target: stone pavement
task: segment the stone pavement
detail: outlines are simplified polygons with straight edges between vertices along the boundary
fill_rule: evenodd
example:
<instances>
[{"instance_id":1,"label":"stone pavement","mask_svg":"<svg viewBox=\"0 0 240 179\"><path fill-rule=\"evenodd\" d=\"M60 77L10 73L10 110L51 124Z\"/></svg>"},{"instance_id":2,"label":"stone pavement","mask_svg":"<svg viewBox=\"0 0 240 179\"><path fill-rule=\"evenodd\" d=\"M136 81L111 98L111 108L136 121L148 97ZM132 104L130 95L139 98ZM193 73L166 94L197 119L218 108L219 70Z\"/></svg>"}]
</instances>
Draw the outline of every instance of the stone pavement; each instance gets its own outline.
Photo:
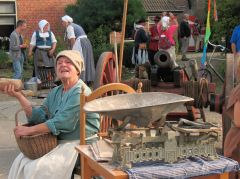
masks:
<instances>
[{"instance_id":1,"label":"stone pavement","mask_svg":"<svg viewBox=\"0 0 240 179\"><path fill-rule=\"evenodd\" d=\"M3 95L0 95L0 179L6 179L10 168L13 161L19 153L19 150L16 143L14 133L13 135L13 130L15 126L15 117L14 117L17 110L20 109L20 105L19 105L18 101L14 100L14 98L10 98L9 100L6 100L6 97L2 98ZM41 104L42 100L40 99L29 99L31 100L33 104ZM19 118L22 123L24 123L25 119L24 115L20 113Z\"/></svg>"}]
</instances>

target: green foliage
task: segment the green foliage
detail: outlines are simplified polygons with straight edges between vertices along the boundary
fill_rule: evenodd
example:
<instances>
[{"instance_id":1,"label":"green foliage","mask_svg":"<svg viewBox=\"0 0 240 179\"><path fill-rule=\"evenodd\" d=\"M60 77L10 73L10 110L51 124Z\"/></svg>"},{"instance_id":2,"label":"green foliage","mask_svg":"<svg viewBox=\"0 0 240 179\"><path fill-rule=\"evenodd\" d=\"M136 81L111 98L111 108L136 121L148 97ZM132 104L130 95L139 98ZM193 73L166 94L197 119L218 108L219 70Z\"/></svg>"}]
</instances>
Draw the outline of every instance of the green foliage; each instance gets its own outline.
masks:
<instances>
[{"instance_id":1,"label":"green foliage","mask_svg":"<svg viewBox=\"0 0 240 179\"><path fill-rule=\"evenodd\" d=\"M95 63L96 64L102 52L107 51L111 51L111 46L108 42L107 37L104 32L106 28L105 26L99 26L97 29L92 32L88 34L88 37L91 42L93 47L93 51L94 55Z\"/></svg>"},{"instance_id":2,"label":"green foliage","mask_svg":"<svg viewBox=\"0 0 240 179\"><path fill-rule=\"evenodd\" d=\"M223 44L229 47L229 43L231 36L233 30L235 26L239 24L240 10L239 12L240 6L240 1L232 0L217 0L217 5L218 5L217 9L218 15L218 21L216 22L215 23L213 19L211 20L212 24L212 32L211 39L215 39L213 40L221 44L221 39L223 36L226 40L226 44Z\"/></svg>"},{"instance_id":3,"label":"green foliage","mask_svg":"<svg viewBox=\"0 0 240 179\"><path fill-rule=\"evenodd\" d=\"M108 35L110 31L121 31L121 26L123 10L123 0L78 0L76 4L75 5L71 5L66 8L66 13L72 17L77 24L81 24L87 33L95 31L95 29L104 24L106 28L106 35ZM146 13L144 12L141 0L129 0L128 3L128 7L127 22L126 27L127 31L133 28L133 23L140 18L146 16Z\"/></svg>"},{"instance_id":4,"label":"green foliage","mask_svg":"<svg viewBox=\"0 0 240 179\"><path fill-rule=\"evenodd\" d=\"M110 51L114 48L109 44L109 35L111 31L121 31L122 23L121 25L122 20L123 10L123 0L78 0L76 4L68 6L65 10L67 14L73 18L75 23L80 24L84 29L88 35L88 37L92 43L94 55L95 65L97 61L102 52L106 51ZM126 35L127 37L131 36L132 31L134 22L139 19L146 17L146 13L144 12L141 0L128 0L128 10L126 26Z\"/></svg>"},{"instance_id":5,"label":"green foliage","mask_svg":"<svg viewBox=\"0 0 240 179\"><path fill-rule=\"evenodd\" d=\"M5 51L1 50L0 51L0 68L3 69L1 68L6 68L10 66L11 65L11 61L9 56Z\"/></svg>"},{"instance_id":6,"label":"green foliage","mask_svg":"<svg viewBox=\"0 0 240 179\"><path fill-rule=\"evenodd\" d=\"M55 52L56 50L56 54L57 54L62 51L67 49L66 44L64 41L63 37L61 36L57 36L56 38L57 40L57 44Z\"/></svg>"}]
</instances>

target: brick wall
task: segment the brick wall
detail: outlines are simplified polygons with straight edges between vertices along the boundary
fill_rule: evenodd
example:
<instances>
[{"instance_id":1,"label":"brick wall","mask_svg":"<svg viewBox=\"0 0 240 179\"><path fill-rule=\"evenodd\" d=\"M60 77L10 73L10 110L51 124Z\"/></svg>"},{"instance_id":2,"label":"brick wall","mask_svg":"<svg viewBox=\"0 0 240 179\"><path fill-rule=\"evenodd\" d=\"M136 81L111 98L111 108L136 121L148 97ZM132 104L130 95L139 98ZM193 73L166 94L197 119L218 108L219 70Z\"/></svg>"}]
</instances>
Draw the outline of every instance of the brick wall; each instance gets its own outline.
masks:
<instances>
[{"instance_id":1,"label":"brick wall","mask_svg":"<svg viewBox=\"0 0 240 179\"><path fill-rule=\"evenodd\" d=\"M27 22L27 29L25 37L26 36L29 40L34 30L38 29L38 22L43 19L46 19L50 24L51 29L57 37L58 35L63 36L63 29L61 25L61 17L65 14L64 10L67 5L76 3L76 0L17 0L17 19L25 19Z\"/></svg>"}]
</instances>

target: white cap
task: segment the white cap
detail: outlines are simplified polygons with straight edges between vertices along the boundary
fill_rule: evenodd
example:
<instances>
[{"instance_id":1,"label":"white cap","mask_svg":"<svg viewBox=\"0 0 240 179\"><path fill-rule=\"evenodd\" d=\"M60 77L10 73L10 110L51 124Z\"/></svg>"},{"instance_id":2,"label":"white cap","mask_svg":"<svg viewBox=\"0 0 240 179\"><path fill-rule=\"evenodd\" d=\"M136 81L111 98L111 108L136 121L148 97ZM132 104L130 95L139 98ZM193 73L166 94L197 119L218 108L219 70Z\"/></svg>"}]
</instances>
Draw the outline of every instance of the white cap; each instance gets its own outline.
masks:
<instances>
[{"instance_id":1,"label":"white cap","mask_svg":"<svg viewBox=\"0 0 240 179\"><path fill-rule=\"evenodd\" d=\"M62 21L63 21L71 23L73 22L73 20L70 16L66 15L62 17Z\"/></svg>"},{"instance_id":2,"label":"white cap","mask_svg":"<svg viewBox=\"0 0 240 179\"><path fill-rule=\"evenodd\" d=\"M162 26L165 30L166 29L169 27L170 18L167 16L163 16L161 20L162 24Z\"/></svg>"},{"instance_id":3,"label":"white cap","mask_svg":"<svg viewBox=\"0 0 240 179\"><path fill-rule=\"evenodd\" d=\"M43 32L43 28L48 24L49 24L47 20L46 22L45 18L44 20L41 20L38 24L41 31L42 32Z\"/></svg>"}]
</instances>

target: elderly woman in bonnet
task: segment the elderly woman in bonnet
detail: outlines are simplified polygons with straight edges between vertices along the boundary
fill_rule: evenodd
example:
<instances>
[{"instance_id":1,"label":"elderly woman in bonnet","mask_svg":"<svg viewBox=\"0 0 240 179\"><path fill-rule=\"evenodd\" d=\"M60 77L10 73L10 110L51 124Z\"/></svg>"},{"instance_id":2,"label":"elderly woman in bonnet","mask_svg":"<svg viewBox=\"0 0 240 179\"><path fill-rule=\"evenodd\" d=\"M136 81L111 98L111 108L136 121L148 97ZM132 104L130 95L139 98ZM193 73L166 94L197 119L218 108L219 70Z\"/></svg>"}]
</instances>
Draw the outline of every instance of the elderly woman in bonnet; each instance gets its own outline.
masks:
<instances>
[{"instance_id":1,"label":"elderly woman in bonnet","mask_svg":"<svg viewBox=\"0 0 240 179\"><path fill-rule=\"evenodd\" d=\"M80 52L81 56L84 60L85 67L85 71L81 73L81 74L80 78L85 82L90 82L94 81L95 73L95 69L93 52L91 43L82 27L80 25L73 23L73 19L70 16L66 15L62 17L62 25L65 29L65 34L64 39L68 42L70 50L71 49L76 50Z\"/></svg>"},{"instance_id":2,"label":"elderly woman in bonnet","mask_svg":"<svg viewBox=\"0 0 240 179\"><path fill-rule=\"evenodd\" d=\"M45 20L42 20L38 23L39 29L35 31L34 32L31 39L29 51L29 56L32 56L33 50L34 52L34 74L33 76L40 78L39 74L38 69L39 66L52 67L54 67L54 60L53 55L55 51L57 41L53 32L51 30L50 32L50 27L49 22Z\"/></svg>"},{"instance_id":3,"label":"elderly woman in bonnet","mask_svg":"<svg viewBox=\"0 0 240 179\"><path fill-rule=\"evenodd\" d=\"M14 86L10 85L5 88L5 93L15 97L20 103L26 114L29 123L34 125L32 127L18 126L14 129L15 135L18 137L29 135L34 135L47 132L50 132L54 135L56 135L60 144L49 153L40 158L35 160L31 160L27 158L21 153L18 156L13 163L9 175L9 179L18 179L29 178L40 179L44 178L59 179L63 179L70 178L72 171L77 159L77 153L74 148L79 142L80 127L79 122L80 94L83 87L85 88L84 92L88 95L92 92L80 78L79 80L79 75L84 68L84 63L78 51L70 50L66 50L58 53L56 60L56 71L57 77L61 80L62 85L58 86L51 90L43 104L48 110L50 118L47 118L46 112L43 107L36 108L32 107L31 102L26 99L21 93L14 90ZM86 129L87 137L93 138L99 129L99 115L95 114L87 114L87 124Z\"/></svg>"}]
</instances>

